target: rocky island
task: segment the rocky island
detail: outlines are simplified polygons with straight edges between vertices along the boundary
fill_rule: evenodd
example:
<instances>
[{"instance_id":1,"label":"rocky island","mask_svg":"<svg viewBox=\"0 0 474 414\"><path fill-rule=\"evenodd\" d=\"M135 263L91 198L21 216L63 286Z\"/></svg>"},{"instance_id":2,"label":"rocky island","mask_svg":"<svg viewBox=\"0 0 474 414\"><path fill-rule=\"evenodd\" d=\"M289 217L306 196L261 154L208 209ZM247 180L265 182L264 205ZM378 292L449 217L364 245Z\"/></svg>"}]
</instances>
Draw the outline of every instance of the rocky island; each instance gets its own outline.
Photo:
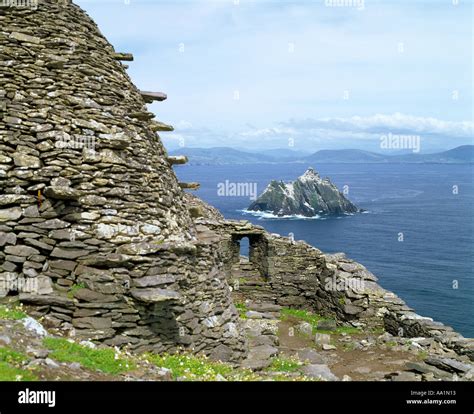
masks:
<instances>
[{"instance_id":1,"label":"rocky island","mask_svg":"<svg viewBox=\"0 0 474 414\"><path fill-rule=\"evenodd\" d=\"M312 217L322 214L332 214L336 215L341 214L354 213L360 211L357 207L346 198L328 178L322 179L316 171L310 167L302 176L298 177L296 181L290 183L274 180L269 184L261 195L249 206L248 210L253 211L266 211L278 216L297 215Z\"/></svg>"}]
</instances>

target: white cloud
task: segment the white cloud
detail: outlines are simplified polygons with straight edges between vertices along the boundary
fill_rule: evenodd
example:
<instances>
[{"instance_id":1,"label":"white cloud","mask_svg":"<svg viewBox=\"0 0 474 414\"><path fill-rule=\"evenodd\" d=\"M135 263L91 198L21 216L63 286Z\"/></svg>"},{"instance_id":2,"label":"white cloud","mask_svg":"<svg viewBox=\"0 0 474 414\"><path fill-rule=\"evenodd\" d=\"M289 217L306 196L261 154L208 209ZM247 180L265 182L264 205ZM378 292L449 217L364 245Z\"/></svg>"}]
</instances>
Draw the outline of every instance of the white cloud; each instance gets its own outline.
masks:
<instances>
[{"instance_id":1,"label":"white cloud","mask_svg":"<svg viewBox=\"0 0 474 414\"><path fill-rule=\"evenodd\" d=\"M445 121L430 117L422 117L402 114L398 112L390 115L379 114L363 117L359 116L355 116L347 118L330 118L316 119L294 120L285 122L282 124L300 131L305 131L319 129L331 131L368 132L371 133L402 133L407 132L430 135L437 135L449 137L472 138L474 133L474 122L468 121L457 122L449 121Z\"/></svg>"},{"instance_id":2,"label":"white cloud","mask_svg":"<svg viewBox=\"0 0 474 414\"><path fill-rule=\"evenodd\" d=\"M446 149L465 144L473 144L474 123L470 121L456 122L442 120L430 117L420 117L398 113L392 114L377 114L370 116L354 116L346 118L294 119L282 122L275 126L263 127L249 126L240 132L221 131L205 128L188 128L186 123L182 129L178 127L175 134L166 135L165 142L174 145L172 141L166 139L180 140L185 146L198 147L208 147L225 146L246 149L281 148L288 147L290 141L296 150L309 150L337 148L356 148L374 150L379 150L379 146L381 137L390 133L395 134L420 135L422 143L422 151L441 149Z\"/></svg>"}]
</instances>

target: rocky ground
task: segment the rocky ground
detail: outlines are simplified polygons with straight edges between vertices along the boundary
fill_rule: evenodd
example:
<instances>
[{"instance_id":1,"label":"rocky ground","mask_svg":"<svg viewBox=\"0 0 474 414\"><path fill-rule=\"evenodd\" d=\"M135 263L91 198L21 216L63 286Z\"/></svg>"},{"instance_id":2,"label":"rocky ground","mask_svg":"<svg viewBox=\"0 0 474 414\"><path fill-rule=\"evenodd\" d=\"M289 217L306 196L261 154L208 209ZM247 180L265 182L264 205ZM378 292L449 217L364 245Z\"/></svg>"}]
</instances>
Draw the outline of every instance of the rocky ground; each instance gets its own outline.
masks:
<instances>
[{"instance_id":1,"label":"rocky ground","mask_svg":"<svg viewBox=\"0 0 474 414\"><path fill-rule=\"evenodd\" d=\"M1 305L0 310L0 380L33 380L140 381L206 380L217 381L287 380L344 381L358 380L405 381L473 380L474 367L467 359L463 361L450 350L444 348L432 339L420 338L399 338L382 331L366 332L351 326L337 326L334 322L305 311L286 308L271 304L246 302L237 304L250 346L250 352L247 358L237 367L184 353L173 355L134 355L124 350L102 346L98 347L91 342L75 340L73 332L47 331L39 321L27 316L22 308Z\"/></svg>"},{"instance_id":2,"label":"rocky ground","mask_svg":"<svg viewBox=\"0 0 474 414\"><path fill-rule=\"evenodd\" d=\"M307 377L324 380L361 381L371 380L382 381L422 381L451 380L472 380L474 375L474 367L466 356L461 363L458 355L431 339L425 338L400 338L379 330L368 332L349 326L337 326L333 321L321 318L308 312L278 307L274 305L250 304L239 307L245 311L242 315L246 318L247 333L250 339L251 350L249 356L243 365L255 369L263 369L274 364L275 359L282 361L296 361L298 365L294 367L293 373L302 373Z\"/></svg>"}]
</instances>

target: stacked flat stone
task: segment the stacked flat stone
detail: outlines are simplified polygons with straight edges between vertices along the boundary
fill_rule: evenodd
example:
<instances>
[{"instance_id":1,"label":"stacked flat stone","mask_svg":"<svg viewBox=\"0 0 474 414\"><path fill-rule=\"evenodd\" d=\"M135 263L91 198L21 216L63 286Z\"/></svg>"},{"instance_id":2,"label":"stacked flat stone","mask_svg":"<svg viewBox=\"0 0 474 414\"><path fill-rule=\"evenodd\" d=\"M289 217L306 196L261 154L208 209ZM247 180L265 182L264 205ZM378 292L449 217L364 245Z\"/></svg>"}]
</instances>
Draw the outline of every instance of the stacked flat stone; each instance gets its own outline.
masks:
<instances>
[{"instance_id":1,"label":"stacked flat stone","mask_svg":"<svg viewBox=\"0 0 474 414\"><path fill-rule=\"evenodd\" d=\"M52 326L73 325L76 335L116 345L127 344L136 349L160 351L186 347L212 355L215 349L230 360L237 360L245 348L238 325L238 319L223 272L220 253L211 242L212 233L197 233L186 205L184 194L168 161L166 152L156 132L162 126L147 109L143 96L131 81L113 48L101 34L95 23L77 6L66 1L40 0L37 8L19 7L0 8L0 292L1 296L18 294L21 301L34 307L37 314L46 315Z\"/></svg>"}]
</instances>

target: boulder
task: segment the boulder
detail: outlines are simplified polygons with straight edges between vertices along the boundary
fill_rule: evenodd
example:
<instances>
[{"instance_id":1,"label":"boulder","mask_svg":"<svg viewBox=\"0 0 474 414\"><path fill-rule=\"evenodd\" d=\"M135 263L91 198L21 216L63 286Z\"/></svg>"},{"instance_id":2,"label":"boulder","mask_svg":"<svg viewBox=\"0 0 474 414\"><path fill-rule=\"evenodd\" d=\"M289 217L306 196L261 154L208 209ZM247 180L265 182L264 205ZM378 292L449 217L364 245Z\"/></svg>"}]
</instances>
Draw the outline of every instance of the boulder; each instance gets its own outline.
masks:
<instances>
[{"instance_id":1,"label":"boulder","mask_svg":"<svg viewBox=\"0 0 474 414\"><path fill-rule=\"evenodd\" d=\"M331 371L327 365L321 364L312 364L303 367L301 371L304 375L308 377L326 381L337 381L339 380Z\"/></svg>"}]
</instances>

